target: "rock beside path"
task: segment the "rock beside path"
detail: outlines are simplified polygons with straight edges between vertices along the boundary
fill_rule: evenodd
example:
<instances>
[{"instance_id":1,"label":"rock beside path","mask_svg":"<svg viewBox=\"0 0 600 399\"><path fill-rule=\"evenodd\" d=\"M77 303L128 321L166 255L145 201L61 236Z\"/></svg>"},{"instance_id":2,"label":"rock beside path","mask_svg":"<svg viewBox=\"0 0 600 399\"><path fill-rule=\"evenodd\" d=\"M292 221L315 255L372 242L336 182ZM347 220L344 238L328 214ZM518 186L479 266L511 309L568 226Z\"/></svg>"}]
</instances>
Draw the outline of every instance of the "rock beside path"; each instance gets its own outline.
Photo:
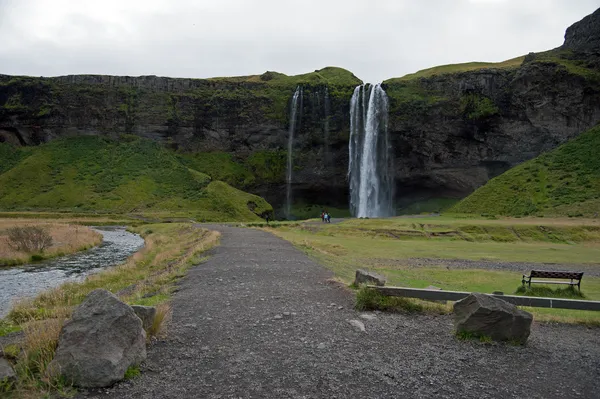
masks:
<instances>
[{"instance_id":1,"label":"rock beside path","mask_svg":"<svg viewBox=\"0 0 600 399\"><path fill-rule=\"evenodd\" d=\"M358 286L362 284L373 284L379 286L384 286L386 281L386 277L376 273L360 269L356 271L355 279L354 284Z\"/></svg>"},{"instance_id":2,"label":"rock beside path","mask_svg":"<svg viewBox=\"0 0 600 399\"><path fill-rule=\"evenodd\" d=\"M511 341L523 344L526 342L530 334L530 329L533 318L530 313L520 310L516 306L498 298L488 295L478 293L474 293L454 304L455 323L456 331L488 336L497 341Z\"/></svg>"},{"instance_id":3,"label":"rock beside path","mask_svg":"<svg viewBox=\"0 0 600 399\"><path fill-rule=\"evenodd\" d=\"M131 307L135 313L142 321L143 327L146 332L153 325L156 314L156 308L151 306L132 305Z\"/></svg>"},{"instance_id":4,"label":"rock beside path","mask_svg":"<svg viewBox=\"0 0 600 399\"><path fill-rule=\"evenodd\" d=\"M124 374L129 367L141 363L146 357L146 336L141 320L135 313L131 307L121 301L109 291L98 289L89 294L85 300L74 312L71 320L67 322L60 333L58 347L54 358L48 367L52 375L61 374L70 382L79 387L104 387L109 386L124 378Z\"/></svg>"}]
</instances>

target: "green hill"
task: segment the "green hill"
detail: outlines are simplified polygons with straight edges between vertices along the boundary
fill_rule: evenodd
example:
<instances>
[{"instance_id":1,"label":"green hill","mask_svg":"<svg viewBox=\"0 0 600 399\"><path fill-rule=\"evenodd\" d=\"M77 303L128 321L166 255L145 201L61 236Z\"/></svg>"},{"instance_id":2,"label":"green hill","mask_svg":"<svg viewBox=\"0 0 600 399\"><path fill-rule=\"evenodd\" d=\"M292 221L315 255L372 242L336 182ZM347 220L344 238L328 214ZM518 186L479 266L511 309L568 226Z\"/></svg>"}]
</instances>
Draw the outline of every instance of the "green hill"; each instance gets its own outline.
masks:
<instances>
[{"instance_id":1,"label":"green hill","mask_svg":"<svg viewBox=\"0 0 600 399\"><path fill-rule=\"evenodd\" d=\"M600 125L591 129L565 144L534 159L517 166L495 178L450 209L450 212L467 213L483 213L512 216L536 215L541 216L594 216L600 212Z\"/></svg>"},{"instance_id":2,"label":"green hill","mask_svg":"<svg viewBox=\"0 0 600 399\"><path fill-rule=\"evenodd\" d=\"M118 141L96 136L86 136L61 139L36 147L16 148L0 142L0 210L59 210L132 213L146 214L165 212L208 220L258 220L265 212L272 212L272 207L262 198L236 189L220 181L212 181L210 176L184 165L176 154L155 142L133 136L121 136Z\"/></svg>"}]
</instances>

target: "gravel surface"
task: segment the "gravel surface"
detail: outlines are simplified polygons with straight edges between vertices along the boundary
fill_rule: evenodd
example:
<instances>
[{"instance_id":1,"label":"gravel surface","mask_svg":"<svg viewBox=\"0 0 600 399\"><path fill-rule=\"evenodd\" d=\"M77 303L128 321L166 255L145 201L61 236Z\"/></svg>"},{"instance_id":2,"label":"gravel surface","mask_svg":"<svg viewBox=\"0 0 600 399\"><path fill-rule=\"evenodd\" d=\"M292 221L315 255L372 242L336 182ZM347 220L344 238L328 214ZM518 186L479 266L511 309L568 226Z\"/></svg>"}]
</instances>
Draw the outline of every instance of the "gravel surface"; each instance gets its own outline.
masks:
<instances>
[{"instance_id":1,"label":"gravel surface","mask_svg":"<svg viewBox=\"0 0 600 399\"><path fill-rule=\"evenodd\" d=\"M80 397L127 398L468 398L597 398L600 391L600 335L598 330L579 326L534 324L528 346L521 347L499 344L488 345L473 341L458 341L452 334L452 316L408 315L373 313L362 314L353 310L353 294L344 288L327 280L333 275L286 242L266 232L222 226L210 226L222 232L222 240L208 261L193 268L182 282L173 300L174 314L168 339L152 344L141 376L108 389L82 392Z\"/></svg>"}]
</instances>

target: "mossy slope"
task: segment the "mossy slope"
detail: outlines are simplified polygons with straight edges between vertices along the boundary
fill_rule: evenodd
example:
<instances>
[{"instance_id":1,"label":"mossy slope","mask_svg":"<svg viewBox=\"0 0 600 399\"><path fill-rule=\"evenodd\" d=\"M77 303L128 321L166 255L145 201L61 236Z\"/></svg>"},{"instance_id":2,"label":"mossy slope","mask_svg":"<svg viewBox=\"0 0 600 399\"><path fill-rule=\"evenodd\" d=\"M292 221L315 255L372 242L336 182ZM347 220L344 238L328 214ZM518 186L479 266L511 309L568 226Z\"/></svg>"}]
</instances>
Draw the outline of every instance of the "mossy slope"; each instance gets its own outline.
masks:
<instances>
[{"instance_id":1,"label":"mossy slope","mask_svg":"<svg viewBox=\"0 0 600 399\"><path fill-rule=\"evenodd\" d=\"M453 207L450 211L462 213L484 213L513 216L535 215L562 216L594 216L600 212L600 134L600 126L596 126L567 143L534 159L517 166L495 178Z\"/></svg>"},{"instance_id":2,"label":"mossy slope","mask_svg":"<svg viewBox=\"0 0 600 399\"><path fill-rule=\"evenodd\" d=\"M124 136L117 140L91 136L60 139L37 147L21 149L0 143L0 154L12 154L9 161L0 163L0 188L0 209L7 210L32 209L146 213L169 211L209 220L254 220L264 213L272 211L272 207L261 198L233 188L220 181L212 181L209 176L183 164L175 154L155 142L131 136Z\"/></svg>"}]
</instances>

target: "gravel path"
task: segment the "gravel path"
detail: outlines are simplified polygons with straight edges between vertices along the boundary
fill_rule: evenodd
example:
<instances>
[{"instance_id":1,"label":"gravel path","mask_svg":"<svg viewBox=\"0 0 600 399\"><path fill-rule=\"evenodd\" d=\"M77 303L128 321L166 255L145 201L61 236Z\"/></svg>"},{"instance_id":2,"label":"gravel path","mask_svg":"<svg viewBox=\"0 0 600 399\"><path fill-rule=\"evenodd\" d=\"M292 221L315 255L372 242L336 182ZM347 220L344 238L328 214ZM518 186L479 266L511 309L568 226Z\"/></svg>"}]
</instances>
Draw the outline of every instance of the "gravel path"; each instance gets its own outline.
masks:
<instances>
[{"instance_id":1,"label":"gravel path","mask_svg":"<svg viewBox=\"0 0 600 399\"><path fill-rule=\"evenodd\" d=\"M174 315L169 337L152 345L141 376L112 388L81 393L82 397L125 398L456 398L597 398L600 391L600 335L597 330L579 326L535 324L527 347L458 341L452 334L451 316L372 314L360 314L352 309L353 295L344 288L328 282L331 273L313 262L289 243L263 231L222 226L211 226L223 233L221 244L208 261L190 270L173 299ZM365 332L350 324L349 319L364 322Z\"/></svg>"}]
</instances>

